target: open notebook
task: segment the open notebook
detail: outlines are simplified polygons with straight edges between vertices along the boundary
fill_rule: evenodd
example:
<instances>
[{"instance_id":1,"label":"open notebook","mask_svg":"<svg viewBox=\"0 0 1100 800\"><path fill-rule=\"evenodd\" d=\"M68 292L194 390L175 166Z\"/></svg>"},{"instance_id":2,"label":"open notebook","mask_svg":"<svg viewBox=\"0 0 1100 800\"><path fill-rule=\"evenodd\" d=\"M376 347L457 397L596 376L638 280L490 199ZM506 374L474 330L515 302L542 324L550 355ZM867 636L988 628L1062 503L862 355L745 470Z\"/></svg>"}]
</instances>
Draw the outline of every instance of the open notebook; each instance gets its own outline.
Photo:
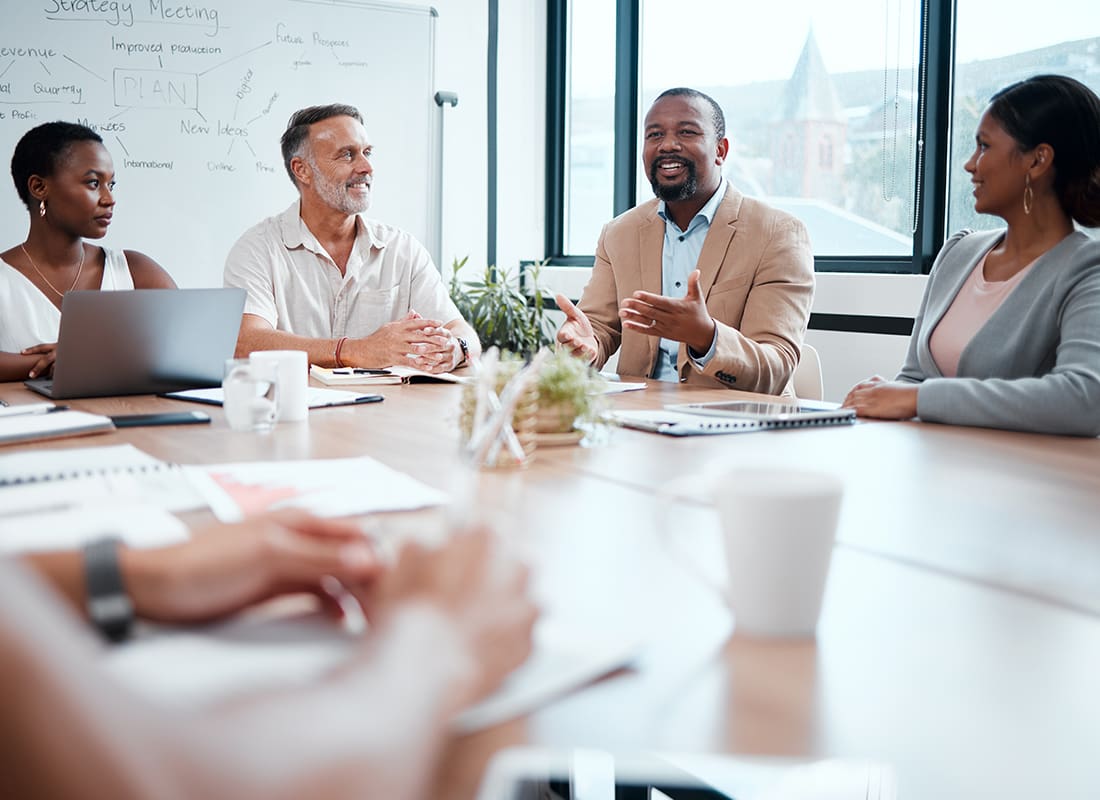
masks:
<instances>
[{"instance_id":1,"label":"open notebook","mask_svg":"<svg viewBox=\"0 0 1100 800\"><path fill-rule=\"evenodd\" d=\"M394 365L383 369L342 368L334 369L325 368L318 365L310 365L310 376L326 385L390 385L416 383L464 383L467 377L451 373L429 373L414 368Z\"/></svg>"},{"instance_id":2,"label":"open notebook","mask_svg":"<svg viewBox=\"0 0 1100 800\"><path fill-rule=\"evenodd\" d=\"M805 401L789 403L734 400L718 402L670 405L658 410L616 411L611 414L611 420L623 426L667 435L682 436L732 433L776 429L800 428L855 423L855 413L853 409L838 407L834 404Z\"/></svg>"}]
</instances>

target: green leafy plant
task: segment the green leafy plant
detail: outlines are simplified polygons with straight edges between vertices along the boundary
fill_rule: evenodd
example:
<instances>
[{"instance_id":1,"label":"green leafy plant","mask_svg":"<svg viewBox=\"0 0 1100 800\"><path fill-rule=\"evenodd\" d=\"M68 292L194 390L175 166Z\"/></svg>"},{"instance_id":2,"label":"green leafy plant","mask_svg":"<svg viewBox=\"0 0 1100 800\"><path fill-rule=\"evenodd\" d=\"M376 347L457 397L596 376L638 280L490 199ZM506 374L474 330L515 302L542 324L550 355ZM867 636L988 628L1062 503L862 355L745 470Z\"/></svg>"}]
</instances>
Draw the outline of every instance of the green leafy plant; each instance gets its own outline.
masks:
<instances>
[{"instance_id":1,"label":"green leafy plant","mask_svg":"<svg viewBox=\"0 0 1100 800\"><path fill-rule=\"evenodd\" d=\"M483 348L495 346L502 350L526 356L532 355L541 347L551 343L551 321L545 316L543 292L538 283L542 263L531 265L526 274L531 280L531 294L524 293L507 269L487 266L480 280L468 282L460 280L459 273L469 261L467 257L453 262L449 292L460 313L475 329Z\"/></svg>"}]
</instances>

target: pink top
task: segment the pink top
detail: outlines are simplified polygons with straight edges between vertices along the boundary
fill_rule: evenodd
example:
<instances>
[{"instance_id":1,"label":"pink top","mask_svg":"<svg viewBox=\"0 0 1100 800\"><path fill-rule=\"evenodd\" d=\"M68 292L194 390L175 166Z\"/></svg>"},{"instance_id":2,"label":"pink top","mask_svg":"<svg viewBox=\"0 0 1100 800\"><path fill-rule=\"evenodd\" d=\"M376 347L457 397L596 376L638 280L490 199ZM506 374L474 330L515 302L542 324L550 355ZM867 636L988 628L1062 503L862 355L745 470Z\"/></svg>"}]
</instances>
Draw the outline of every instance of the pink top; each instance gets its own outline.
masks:
<instances>
[{"instance_id":1,"label":"pink top","mask_svg":"<svg viewBox=\"0 0 1100 800\"><path fill-rule=\"evenodd\" d=\"M1006 281L990 282L984 278L985 255L983 256L967 278L954 300L931 334L929 344L931 355L945 377L956 377L961 353L969 342L1030 270L1034 260Z\"/></svg>"}]
</instances>

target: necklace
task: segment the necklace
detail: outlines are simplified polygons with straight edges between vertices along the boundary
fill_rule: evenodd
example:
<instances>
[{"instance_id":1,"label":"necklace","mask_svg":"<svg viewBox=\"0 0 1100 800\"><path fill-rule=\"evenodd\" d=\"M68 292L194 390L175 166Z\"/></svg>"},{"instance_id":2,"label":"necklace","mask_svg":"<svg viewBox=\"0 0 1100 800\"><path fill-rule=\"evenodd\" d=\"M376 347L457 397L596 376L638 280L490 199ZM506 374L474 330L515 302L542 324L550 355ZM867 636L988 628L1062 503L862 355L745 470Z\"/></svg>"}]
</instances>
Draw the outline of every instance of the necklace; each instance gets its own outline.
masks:
<instances>
[{"instance_id":1,"label":"necklace","mask_svg":"<svg viewBox=\"0 0 1100 800\"><path fill-rule=\"evenodd\" d=\"M23 244L19 246L35 271L47 285L51 289L60 297L64 297L64 293L56 288L36 265ZM85 251L82 243L81 248L81 255L76 275L68 291L72 291L76 286L81 274L85 258Z\"/></svg>"}]
</instances>

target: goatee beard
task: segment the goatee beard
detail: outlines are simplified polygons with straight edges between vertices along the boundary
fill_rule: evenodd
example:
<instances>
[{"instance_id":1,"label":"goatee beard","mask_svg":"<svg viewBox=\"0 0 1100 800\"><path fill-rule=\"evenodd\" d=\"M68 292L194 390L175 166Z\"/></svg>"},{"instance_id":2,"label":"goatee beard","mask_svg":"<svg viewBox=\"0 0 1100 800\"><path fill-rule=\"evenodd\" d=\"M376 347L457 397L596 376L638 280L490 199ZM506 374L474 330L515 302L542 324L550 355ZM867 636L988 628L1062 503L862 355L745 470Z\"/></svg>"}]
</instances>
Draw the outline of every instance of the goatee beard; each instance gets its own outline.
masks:
<instances>
[{"instance_id":1,"label":"goatee beard","mask_svg":"<svg viewBox=\"0 0 1100 800\"><path fill-rule=\"evenodd\" d=\"M649 176L652 189L655 195L660 199L666 202L674 202L688 199L695 195L698 189L698 179L695 165L690 161L676 159L677 163L684 165L687 173L683 181L677 184L659 184L657 177L657 159L651 164ZM658 160L669 161L668 157Z\"/></svg>"}]
</instances>

